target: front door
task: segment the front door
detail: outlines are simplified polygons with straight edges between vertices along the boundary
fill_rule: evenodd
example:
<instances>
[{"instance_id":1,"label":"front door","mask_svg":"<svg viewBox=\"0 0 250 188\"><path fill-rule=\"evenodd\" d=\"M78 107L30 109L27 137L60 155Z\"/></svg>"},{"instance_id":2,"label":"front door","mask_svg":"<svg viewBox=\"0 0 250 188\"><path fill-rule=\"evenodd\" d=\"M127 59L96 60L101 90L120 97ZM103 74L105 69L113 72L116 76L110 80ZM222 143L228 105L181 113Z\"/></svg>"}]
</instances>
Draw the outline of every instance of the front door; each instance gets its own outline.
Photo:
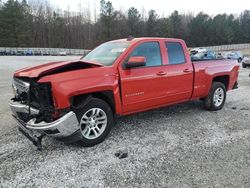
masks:
<instances>
[{"instance_id":1,"label":"front door","mask_svg":"<svg viewBox=\"0 0 250 188\"><path fill-rule=\"evenodd\" d=\"M155 41L150 42L145 42L137 45L127 59L130 57L139 56L144 56L146 59L146 65L142 67L127 69L122 68L122 65L119 69L121 82L121 89L123 108L124 113L128 113L145 110L165 103L166 102L167 82L166 66L162 66L162 57L159 42Z\"/></svg>"}]
</instances>

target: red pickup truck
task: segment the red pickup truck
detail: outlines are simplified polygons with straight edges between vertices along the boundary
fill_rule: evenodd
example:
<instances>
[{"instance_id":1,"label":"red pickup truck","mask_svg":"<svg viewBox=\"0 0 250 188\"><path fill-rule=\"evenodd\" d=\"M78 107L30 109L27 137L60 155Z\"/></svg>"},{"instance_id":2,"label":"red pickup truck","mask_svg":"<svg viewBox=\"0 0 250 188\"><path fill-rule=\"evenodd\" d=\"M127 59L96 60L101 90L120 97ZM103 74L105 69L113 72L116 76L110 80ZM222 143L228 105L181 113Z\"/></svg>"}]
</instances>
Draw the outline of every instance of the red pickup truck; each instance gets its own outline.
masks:
<instances>
[{"instance_id":1,"label":"red pickup truck","mask_svg":"<svg viewBox=\"0 0 250 188\"><path fill-rule=\"evenodd\" d=\"M130 38L107 42L97 47L81 60L62 62L55 62L21 70L14 73L13 84L13 89L15 96L9 103L13 116L17 121L22 132L36 145L41 146L41 138L45 135L53 136L66 142L76 142L84 146L92 146L103 141L112 128L114 114L121 116L197 99L202 99L206 108L210 110L219 110L223 107L226 97L226 92L237 87L237 82L239 66L236 60L217 60L191 61L185 42L179 39L157 38Z\"/></svg>"}]
</instances>

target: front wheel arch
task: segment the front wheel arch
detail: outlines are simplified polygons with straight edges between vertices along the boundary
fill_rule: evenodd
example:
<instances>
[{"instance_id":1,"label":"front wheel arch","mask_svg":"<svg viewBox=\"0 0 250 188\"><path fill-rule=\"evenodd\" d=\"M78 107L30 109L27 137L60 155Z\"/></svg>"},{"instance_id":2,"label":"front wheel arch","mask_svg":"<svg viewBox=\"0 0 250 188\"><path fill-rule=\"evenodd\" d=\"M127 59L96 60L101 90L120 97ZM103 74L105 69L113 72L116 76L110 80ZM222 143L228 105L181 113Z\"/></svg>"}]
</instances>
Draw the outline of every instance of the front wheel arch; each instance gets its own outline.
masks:
<instances>
[{"instance_id":1,"label":"front wheel arch","mask_svg":"<svg viewBox=\"0 0 250 188\"><path fill-rule=\"evenodd\" d=\"M96 92L90 93L82 94L74 96L70 98L70 103L72 108L75 109L82 107L83 107L93 98L95 98L100 99L104 101L109 105L112 110L113 114L115 114L116 113L115 102L113 91L109 90L107 90L105 91Z\"/></svg>"}]
</instances>

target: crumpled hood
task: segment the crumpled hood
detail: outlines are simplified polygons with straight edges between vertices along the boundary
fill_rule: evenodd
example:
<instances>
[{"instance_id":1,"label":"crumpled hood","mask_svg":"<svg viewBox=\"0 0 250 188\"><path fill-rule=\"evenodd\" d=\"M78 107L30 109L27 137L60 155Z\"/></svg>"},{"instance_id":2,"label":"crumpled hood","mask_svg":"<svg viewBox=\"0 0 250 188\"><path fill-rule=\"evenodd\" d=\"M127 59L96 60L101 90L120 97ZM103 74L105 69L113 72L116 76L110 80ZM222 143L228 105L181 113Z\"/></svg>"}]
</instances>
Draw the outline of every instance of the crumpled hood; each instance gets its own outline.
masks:
<instances>
[{"instance_id":1,"label":"crumpled hood","mask_svg":"<svg viewBox=\"0 0 250 188\"><path fill-rule=\"evenodd\" d=\"M94 62L90 62L83 60L77 60L73 61L69 61L53 62L36 66L32 67L25 68L17 71L14 74L15 77L21 77L36 78L53 74L59 73L72 71L76 70L83 69L98 67L102 67L103 65Z\"/></svg>"},{"instance_id":2,"label":"crumpled hood","mask_svg":"<svg viewBox=\"0 0 250 188\"><path fill-rule=\"evenodd\" d=\"M118 75L114 67L110 66L95 66L97 67L76 70L46 75L41 77L37 82L40 83L50 83L52 88L54 99L56 101L57 107L62 109L70 107L70 97L80 95L84 93L91 93L101 91L115 91L118 86Z\"/></svg>"}]
</instances>

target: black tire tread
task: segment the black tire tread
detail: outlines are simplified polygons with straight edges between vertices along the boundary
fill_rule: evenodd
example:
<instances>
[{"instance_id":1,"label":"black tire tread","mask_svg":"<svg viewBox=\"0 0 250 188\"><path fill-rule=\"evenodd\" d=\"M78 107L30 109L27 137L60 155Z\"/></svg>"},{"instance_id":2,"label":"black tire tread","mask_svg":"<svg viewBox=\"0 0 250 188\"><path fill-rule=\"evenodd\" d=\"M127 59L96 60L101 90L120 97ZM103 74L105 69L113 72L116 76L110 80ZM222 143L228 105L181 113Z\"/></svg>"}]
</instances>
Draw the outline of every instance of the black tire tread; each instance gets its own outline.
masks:
<instances>
[{"instance_id":1,"label":"black tire tread","mask_svg":"<svg viewBox=\"0 0 250 188\"><path fill-rule=\"evenodd\" d=\"M113 113L109 105L103 100L96 98L92 98L85 106L75 110L76 115L80 123L80 121L82 116L85 112L91 108L99 107L100 108L105 111L106 115L107 115L108 121L106 129L98 138L90 140L83 137L82 138L81 140L77 141L77 144L84 147L91 147L100 143L107 137L112 127L114 119L113 118Z\"/></svg>"},{"instance_id":2,"label":"black tire tread","mask_svg":"<svg viewBox=\"0 0 250 188\"><path fill-rule=\"evenodd\" d=\"M211 111L216 111L222 109L224 105L226 98L226 88L224 84L220 82L213 82L211 88L207 97L206 97L204 101L205 107L207 109ZM225 95L223 103L218 107L216 107L213 103L213 96L214 92L218 87L222 87L225 92Z\"/></svg>"}]
</instances>

